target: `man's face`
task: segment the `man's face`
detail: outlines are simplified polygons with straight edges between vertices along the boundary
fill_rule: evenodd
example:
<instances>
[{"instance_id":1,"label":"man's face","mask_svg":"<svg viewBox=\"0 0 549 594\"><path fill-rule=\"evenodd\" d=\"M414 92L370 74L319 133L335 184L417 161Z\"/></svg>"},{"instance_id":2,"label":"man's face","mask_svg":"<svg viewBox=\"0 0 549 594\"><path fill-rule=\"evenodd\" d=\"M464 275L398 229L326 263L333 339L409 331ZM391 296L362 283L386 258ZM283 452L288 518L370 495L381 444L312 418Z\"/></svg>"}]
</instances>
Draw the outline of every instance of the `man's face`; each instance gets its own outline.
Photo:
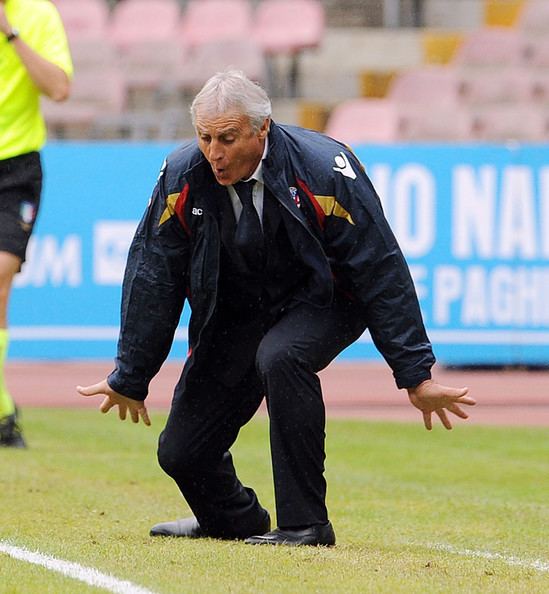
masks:
<instances>
[{"instance_id":1,"label":"man's face","mask_svg":"<svg viewBox=\"0 0 549 594\"><path fill-rule=\"evenodd\" d=\"M268 132L269 122L268 117L259 131L254 131L247 115L232 112L215 116L203 116L197 112L195 124L199 147L211 166L218 183L225 186L235 183L252 175L259 163L263 154L265 138Z\"/></svg>"}]
</instances>

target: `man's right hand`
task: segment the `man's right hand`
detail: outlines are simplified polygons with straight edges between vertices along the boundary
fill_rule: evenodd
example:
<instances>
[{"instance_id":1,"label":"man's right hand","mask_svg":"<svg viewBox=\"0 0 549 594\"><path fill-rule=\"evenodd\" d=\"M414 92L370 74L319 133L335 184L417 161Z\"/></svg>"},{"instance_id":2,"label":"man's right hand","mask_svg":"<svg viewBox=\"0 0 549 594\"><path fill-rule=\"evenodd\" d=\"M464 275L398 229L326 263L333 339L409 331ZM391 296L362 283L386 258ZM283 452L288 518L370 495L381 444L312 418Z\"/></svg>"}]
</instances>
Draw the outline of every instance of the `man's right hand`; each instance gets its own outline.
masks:
<instances>
[{"instance_id":1,"label":"man's right hand","mask_svg":"<svg viewBox=\"0 0 549 594\"><path fill-rule=\"evenodd\" d=\"M101 413L106 413L116 405L119 409L119 419L125 420L129 411L131 419L135 423L139 423L139 417L141 417L145 425L150 426L151 424L147 409L143 401L135 400L122 395L113 390L105 379L96 384L84 387L80 386L76 387L77 391L84 397L90 397L98 395L104 395L105 397L100 407Z\"/></svg>"}]
</instances>

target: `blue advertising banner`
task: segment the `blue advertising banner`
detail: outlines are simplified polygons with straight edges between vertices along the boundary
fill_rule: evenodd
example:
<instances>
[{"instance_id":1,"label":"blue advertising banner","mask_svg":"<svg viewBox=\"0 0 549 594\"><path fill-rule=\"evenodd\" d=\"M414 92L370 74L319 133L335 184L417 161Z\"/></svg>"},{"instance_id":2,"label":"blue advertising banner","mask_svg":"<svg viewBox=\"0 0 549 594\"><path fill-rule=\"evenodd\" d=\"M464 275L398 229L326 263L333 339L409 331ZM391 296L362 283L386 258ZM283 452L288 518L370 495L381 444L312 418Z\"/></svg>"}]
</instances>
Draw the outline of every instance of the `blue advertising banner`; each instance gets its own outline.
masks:
<instances>
[{"instance_id":1,"label":"blue advertising banner","mask_svg":"<svg viewBox=\"0 0 549 594\"><path fill-rule=\"evenodd\" d=\"M375 146L354 147L383 201L385 212L409 262L427 327L439 362L447 364L546 364L549 357L549 146L425 145ZM100 143L96 144L60 143L48 145L44 151L45 188L39 220L29 246L28 259L16 281L10 307L11 358L72 359L111 358L115 352L119 320L120 287L128 246L138 221L145 208L165 155L172 150L173 145ZM342 354L341 359L379 359L367 334ZM186 351L186 325L189 317L186 310L170 356L183 357Z\"/></svg>"}]
</instances>

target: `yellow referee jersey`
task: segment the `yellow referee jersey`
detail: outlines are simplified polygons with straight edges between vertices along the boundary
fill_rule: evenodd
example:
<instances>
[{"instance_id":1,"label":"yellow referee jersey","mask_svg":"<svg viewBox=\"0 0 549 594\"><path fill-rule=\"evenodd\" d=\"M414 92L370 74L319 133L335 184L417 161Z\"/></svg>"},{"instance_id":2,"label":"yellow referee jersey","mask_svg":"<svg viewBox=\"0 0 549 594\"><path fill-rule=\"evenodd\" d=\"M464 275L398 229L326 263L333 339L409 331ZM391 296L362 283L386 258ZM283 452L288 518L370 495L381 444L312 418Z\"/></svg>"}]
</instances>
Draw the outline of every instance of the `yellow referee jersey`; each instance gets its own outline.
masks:
<instances>
[{"instance_id":1,"label":"yellow referee jersey","mask_svg":"<svg viewBox=\"0 0 549 594\"><path fill-rule=\"evenodd\" d=\"M41 149L46 139L46 128L40 109L40 92L31 79L12 45L2 34L0 40L0 160ZM71 77L73 68L65 31L58 11L50 0L7 0L5 7L7 18L13 28L18 30L22 40L45 59L61 67Z\"/></svg>"}]
</instances>

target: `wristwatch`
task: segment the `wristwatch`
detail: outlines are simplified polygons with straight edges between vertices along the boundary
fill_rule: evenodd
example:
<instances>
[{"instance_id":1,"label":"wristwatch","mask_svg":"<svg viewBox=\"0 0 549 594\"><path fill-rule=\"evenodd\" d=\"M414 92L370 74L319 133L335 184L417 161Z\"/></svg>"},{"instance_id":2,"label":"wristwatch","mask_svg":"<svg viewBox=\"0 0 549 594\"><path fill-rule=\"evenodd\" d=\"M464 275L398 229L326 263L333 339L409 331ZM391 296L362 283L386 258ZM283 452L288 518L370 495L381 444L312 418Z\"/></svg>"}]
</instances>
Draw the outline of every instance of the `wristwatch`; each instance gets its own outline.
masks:
<instances>
[{"instance_id":1,"label":"wristwatch","mask_svg":"<svg viewBox=\"0 0 549 594\"><path fill-rule=\"evenodd\" d=\"M13 28L12 28L11 32L5 35L8 43L19 37L19 32L17 29Z\"/></svg>"}]
</instances>

